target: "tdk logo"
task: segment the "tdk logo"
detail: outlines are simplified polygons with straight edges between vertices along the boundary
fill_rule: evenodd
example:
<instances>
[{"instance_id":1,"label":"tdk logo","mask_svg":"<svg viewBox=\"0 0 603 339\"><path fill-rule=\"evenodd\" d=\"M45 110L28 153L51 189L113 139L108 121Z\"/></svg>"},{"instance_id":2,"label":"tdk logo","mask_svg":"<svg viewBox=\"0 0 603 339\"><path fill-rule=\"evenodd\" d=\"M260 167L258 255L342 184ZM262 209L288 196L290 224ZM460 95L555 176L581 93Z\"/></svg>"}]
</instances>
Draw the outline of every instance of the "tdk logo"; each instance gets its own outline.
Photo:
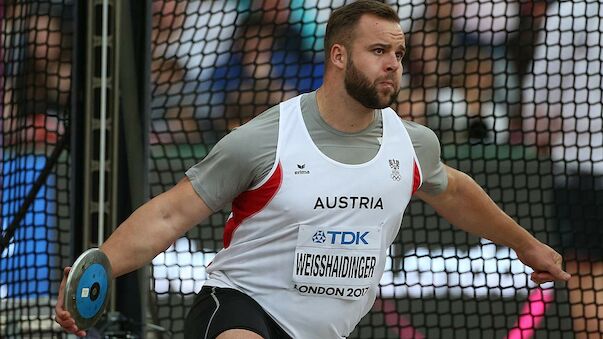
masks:
<instances>
[{"instance_id":1,"label":"tdk logo","mask_svg":"<svg viewBox=\"0 0 603 339\"><path fill-rule=\"evenodd\" d=\"M310 174L310 171L305 169L306 165L304 164L297 164L297 165L298 170L297 170L293 173L297 175L304 174Z\"/></svg>"},{"instance_id":2,"label":"tdk logo","mask_svg":"<svg viewBox=\"0 0 603 339\"><path fill-rule=\"evenodd\" d=\"M369 244L365 238L370 232L335 231L327 231L325 236L324 231L317 231L313 236L312 240L316 243L324 243L328 239L330 239L330 244L352 245L353 244L359 245L360 244Z\"/></svg>"},{"instance_id":3,"label":"tdk logo","mask_svg":"<svg viewBox=\"0 0 603 339\"><path fill-rule=\"evenodd\" d=\"M312 240L315 243L324 243L326 239L326 236L324 232L320 230L313 235Z\"/></svg>"}]
</instances>

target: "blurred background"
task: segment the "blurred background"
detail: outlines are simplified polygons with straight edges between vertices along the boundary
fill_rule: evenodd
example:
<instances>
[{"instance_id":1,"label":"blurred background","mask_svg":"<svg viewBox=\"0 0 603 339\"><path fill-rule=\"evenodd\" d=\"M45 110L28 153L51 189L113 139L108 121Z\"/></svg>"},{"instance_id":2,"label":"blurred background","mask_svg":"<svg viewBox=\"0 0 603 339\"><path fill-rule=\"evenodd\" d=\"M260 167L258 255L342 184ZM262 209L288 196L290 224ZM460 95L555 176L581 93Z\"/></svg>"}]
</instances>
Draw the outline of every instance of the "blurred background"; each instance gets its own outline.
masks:
<instances>
[{"instance_id":1,"label":"blurred background","mask_svg":"<svg viewBox=\"0 0 603 339\"><path fill-rule=\"evenodd\" d=\"M129 213L143 202L173 186L225 134L282 100L319 88L323 73L323 37L330 12L348 2L341 0L192 1L40 0L0 0L0 223L0 338L65 337L52 319L63 267L71 264L84 249L98 246ZM440 138L443 162L469 173L509 215L540 239L563 253L573 279L566 284L534 285L514 251L456 230L418 200L411 203L396 241L392 245L376 304L350 338L600 338L603 332L603 122L602 86L603 1L501 0L386 0L399 14L407 43L402 88L394 108L401 117L429 126ZM221 248L224 222L229 210L223 210L190 231L145 268L119 279L111 300L110 315L89 333L91 337L183 337L184 318L205 278L205 268Z\"/></svg>"}]
</instances>

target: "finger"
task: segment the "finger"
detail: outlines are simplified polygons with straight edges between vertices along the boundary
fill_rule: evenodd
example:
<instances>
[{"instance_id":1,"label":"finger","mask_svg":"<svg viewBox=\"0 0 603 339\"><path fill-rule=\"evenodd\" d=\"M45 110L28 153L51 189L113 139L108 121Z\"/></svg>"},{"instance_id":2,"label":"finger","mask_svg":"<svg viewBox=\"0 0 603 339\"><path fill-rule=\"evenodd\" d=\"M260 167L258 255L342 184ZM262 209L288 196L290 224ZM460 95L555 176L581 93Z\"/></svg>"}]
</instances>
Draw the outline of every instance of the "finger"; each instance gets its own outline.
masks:
<instances>
[{"instance_id":1,"label":"finger","mask_svg":"<svg viewBox=\"0 0 603 339\"><path fill-rule=\"evenodd\" d=\"M73 319L68 311L62 310L56 313L56 317L64 321L69 319Z\"/></svg>"},{"instance_id":2,"label":"finger","mask_svg":"<svg viewBox=\"0 0 603 339\"><path fill-rule=\"evenodd\" d=\"M55 315L55 321L56 321L63 324L72 323L73 323L74 325L75 321L72 317L63 315L57 315L59 314Z\"/></svg>"},{"instance_id":3,"label":"finger","mask_svg":"<svg viewBox=\"0 0 603 339\"><path fill-rule=\"evenodd\" d=\"M79 337L83 337L86 336L86 332L85 330L81 330L75 325L74 325L68 329L68 331L74 334Z\"/></svg>"},{"instance_id":4,"label":"finger","mask_svg":"<svg viewBox=\"0 0 603 339\"><path fill-rule=\"evenodd\" d=\"M547 282L551 280L549 280L541 278L538 276L532 275L530 278L530 280L539 285Z\"/></svg>"},{"instance_id":5,"label":"finger","mask_svg":"<svg viewBox=\"0 0 603 339\"><path fill-rule=\"evenodd\" d=\"M568 273L560 269L556 269L556 270L551 269L551 271L541 271L533 272L532 275L536 277L536 278L540 280L553 281L567 281L572 277Z\"/></svg>"},{"instance_id":6,"label":"finger","mask_svg":"<svg viewBox=\"0 0 603 339\"><path fill-rule=\"evenodd\" d=\"M55 315L55 319L60 319L58 320L65 321L71 319L72 319L68 314L62 313L58 313Z\"/></svg>"},{"instance_id":7,"label":"finger","mask_svg":"<svg viewBox=\"0 0 603 339\"><path fill-rule=\"evenodd\" d=\"M57 303L55 309L58 313L58 311L63 309L64 303L64 290L68 276L69 273L71 269L71 267L66 267L64 268L63 277L59 289L59 295L58 293Z\"/></svg>"},{"instance_id":8,"label":"finger","mask_svg":"<svg viewBox=\"0 0 603 339\"><path fill-rule=\"evenodd\" d=\"M571 277L571 275L565 271L560 268L562 267L558 266L553 266L550 270L550 272L555 279L555 280L559 280L568 281Z\"/></svg>"},{"instance_id":9,"label":"finger","mask_svg":"<svg viewBox=\"0 0 603 339\"><path fill-rule=\"evenodd\" d=\"M555 280L553 276L547 272L533 272L531 275L531 280L538 284L541 284L546 282L553 281Z\"/></svg>"},{"instance_id":10,"label":"finger","mask_svg":"<svg viewBox=\"0 0 603 339\"><path fill-rule=\"evenodd\" d=\"M537 285L541 285L546 283L550 281L545 280L531 279L533 282L534 283Z\"/></svg>"},{"instance_id":11,"label":"finger","mask_svg":"<svg viewBox=\"0 0 603 339\"><path fill-rule=\"evenodd\" d=\"M539 284L545 283L548 282L552 282L556 281L560 279L547 272L533 272L531 276L531 280Z\"/></svg>"},{"instance_id":12,"label":"finger","mask_svg":"<svg viewBox=\"0 0 603 339\"><path fill-rule=\"evenodd\" d=\"M67 320L63 321L57 321L57 322L62 328L66 329L70 329L74 327L75 325L75 321L73 320Z\"/></svg>"},{"instance_id":13,"label":"finger","mask_svg":"<svg viewBox=\"0 0 603 339\"><path fill-rule=\"evenodd\" d=\"M63 327L70 325L68 323L70 319L71 318L63 317L56 315L54 319L55 321L56 322Z\"/></svg>"},{"instance_id":14,"label":"finger","mask_svg":"<svg viewBox=\"0 0 603 339\"><path fill-rule=\"evenodd\" d=\"M65 329L68 329L75 325L75 319L72 318L68 312L64 311L55 315L55 320L59 325Z\"/></svg>"},{"instance_id":15,"label":"finger","mask_svg":"<svg viewBox=\"0 0 603 339\"><path fill-rule=\"evenodd\" d=\"M71 269L72 268L68 266L64 268L62 281L61 282L61 286L63 286L65 285L68 278L69 273Z\"/></svg>"},{"instance_id":16,"label":"finger","mask_svg":"<svg viewBox=\"0 0 603 339\"><path fill-rule=\"evenodd\" d=\"M73 334L75 334L80 330L76 327L78 326L73 325L71 326L70 326L64 329L67 331Z\"/></svg>"},{"instance_id":17,"label":"finger","mask_svg":"<svg viewBox=\"0 0 603 339\"><path fill-rule=\"evenodd\" d=\"M55 307L55 317L58 319L65 320L71 318L71 317L70 313L63 308L62 305L58 305L58 302L57 305Z\"/></svg>"}]
</instances>

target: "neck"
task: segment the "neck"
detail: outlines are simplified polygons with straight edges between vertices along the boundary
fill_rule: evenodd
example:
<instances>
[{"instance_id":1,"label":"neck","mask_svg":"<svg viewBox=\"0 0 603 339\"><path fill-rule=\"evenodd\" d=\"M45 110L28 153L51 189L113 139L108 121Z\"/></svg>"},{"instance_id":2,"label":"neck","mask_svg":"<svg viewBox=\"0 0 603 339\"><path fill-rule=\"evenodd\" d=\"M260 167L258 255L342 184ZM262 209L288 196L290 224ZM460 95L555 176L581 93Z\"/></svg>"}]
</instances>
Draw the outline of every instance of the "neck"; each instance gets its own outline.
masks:
<instances>
[{"instance_id":1,"label":"neck","mask_svg":"<svg viewBox=\"0 0 603 339\"><path fill-rule=\"evenodd\" d=\"M353 133L361 131L365 129L373 122L374 116L374 109L365 107L349 95L343 86L330 86L326 83L318 89L316 96L320 115L325 122L336 130L347 133Z\"/></svg>"}]
</instances>

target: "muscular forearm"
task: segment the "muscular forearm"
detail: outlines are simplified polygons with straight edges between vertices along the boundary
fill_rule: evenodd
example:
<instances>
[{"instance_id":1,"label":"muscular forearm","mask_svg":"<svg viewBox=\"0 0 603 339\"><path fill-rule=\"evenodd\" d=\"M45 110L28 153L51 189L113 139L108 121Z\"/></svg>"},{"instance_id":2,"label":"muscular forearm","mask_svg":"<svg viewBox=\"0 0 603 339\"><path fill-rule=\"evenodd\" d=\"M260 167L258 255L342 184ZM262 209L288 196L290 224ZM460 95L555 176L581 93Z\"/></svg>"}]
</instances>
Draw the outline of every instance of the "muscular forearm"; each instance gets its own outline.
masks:
<instances>
[{"instance_id":1,"label":"muscular forearm","mask_svg":"<svg viewBox=\"0 0 603 339\"><path fill-rule=\"evenodd\" d=\"M109 257L115 277L132 271L143 266L167 248L193 226L211 214L212 212L194 191L187 178L170 190L156 197L139 208L125 221L119 226L100 248Z\"/></svg>"},{"instance_id":2,"label":"muscular forearm","mask_svg":"<svg viewBox=\"0 0 603 339\"><path fill-rule=\"evenodd\" d=\"M421 193L419 196L436 209L439 214L454 225L472 234L491 240L496 243L517 249L528 245L536 239L499 208L473 179L463 173L451 168L447 168L449 175L449 187L445 192L436 197Z\"/></svg>"},{"instance_id":3,"label":"muscular forearm","mask_svg":"<svg viewBox=\"0 0 603 339\"><path fill-rule=\"evenodd\" d=\"M448 186L445 192L435 196L431 196L421 192L417 193L419 197L434 207L439 214L456 226L468 232L514 249L517 253L519 259L525 264L531 267L534 271L531 275L531 279L538 283L557 280L568 280L571 276L562 270L562 257L552 249L539 241L503 212L469 176L452 168L447 167L448 177Z\"/></svg>"},{"instance_id":4,"label":"muscular forearm","mask_svg":"<svg viewBox=\"0 0 603 339\"><path fill-rule=\"evenodd\" d=\"M170 215L159 206L158 207L156 202L151 201L134 212L125 222L120 225L106 242L100 248L106 253L111 263L114 276L116 277L140 268L175 241L179 235L175 231L170 225Z\"/></svg>"}]
</instances>

